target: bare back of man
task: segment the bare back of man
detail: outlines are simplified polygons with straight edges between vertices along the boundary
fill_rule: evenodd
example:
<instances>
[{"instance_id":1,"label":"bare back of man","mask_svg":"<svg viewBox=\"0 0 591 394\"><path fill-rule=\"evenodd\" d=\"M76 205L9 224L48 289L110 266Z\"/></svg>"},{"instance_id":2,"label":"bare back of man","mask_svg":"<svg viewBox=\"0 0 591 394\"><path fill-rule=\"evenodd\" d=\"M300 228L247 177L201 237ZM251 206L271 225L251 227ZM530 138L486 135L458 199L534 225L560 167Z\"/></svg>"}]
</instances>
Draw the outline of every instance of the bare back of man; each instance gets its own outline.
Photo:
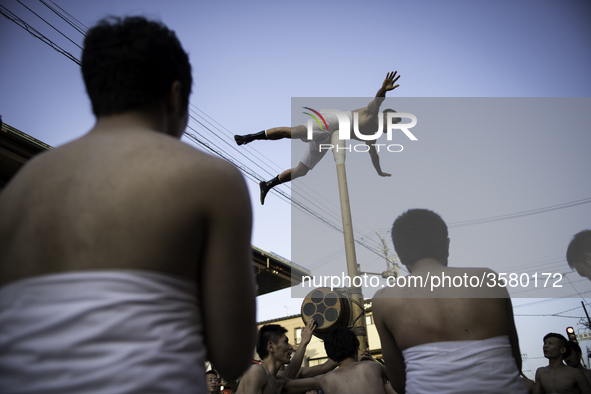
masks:
<instances>
[{"instance_id":1,"label":"bare back of man","mask_svg":"<svg viewBox=\"0 0 591 394\"><path fill-rule=\"evenodd\" d=\"M131 113L100 119L94 129L83 137L64 146L40 155L26 165L0 196L0 285L42 275L103 270L141 270L181 277L197 284L201 315L210 359L228 376L238 376L243 364L222 356L235 352L242 359L251 351L249 345L242 347L227 339L243 335L235 328L254 317L254 285L251 280L250 245L251 211L245 183L239 172L225 161L206 155L170 136L142 127L112 127L110 120L117 118L116 124L126 124L126 117L135 118ZM254 326L241 329L249 339L254 337ZM217 284L222 281L229 285L222 287ZM226 247L231 238L232 248Z\"/></svg>"},{"instance_id":2,"label":"bare back of man","mask_svg":"<svg viewBox=\"0 0 591 394\"><path fill-rule=\"evenodd\" d=\"M327 394L347 394L370 393L375 394L388 393L395 393L387 381L383 368L379 363L371 361L361 361L349 365L328 373L320 382L320 387L323 392Z\"/></svg>"},{"instance_id":3,"label":"bare back of man","mask_svg":"<svg viewBox=\"0 0 591 394\"><path fill-rule=\"evenodd\" d=\"M397 392L403 392L406 379L404 351L421 345L454 341L479 341L507 335L511 347L511 351L516 364L515 375L521 366L517 335L514 323L511 302L505 289L499 287L489 288L485 286L483 292L477 292L471 287L458 287L450 286L435 288L431 291L429 282L425 288L418 286L393 287L380 290L373 298L374 319L379 332L389 376ZM489 274L494 274L492 270L477 268L450 268L436 262L430 263L425 264L413 271L411 275L426 281L434 276L467 277L476 276L481 279ZM450 377L449 380L461 380L462 377Z\"/></svg>"},{"instance_id":4,"label":"bare back of man","mask_svg":"<svg viewBox=\"0 0 591 394\"><path fill-rule=\"evenodd\" d=\"M536 385L539 381L539 384L545 393L550 394L577 394L589 392L589 383L582 371L563 364L552 367L548 366L539 368L536 372ZM534 389L534 393L541 393L539 386Z\"/></svg>"},{"instance_id":5,"label":"bare back of man","mask_svg":"<svg viewBox=\"0 0 591 394\"><path fill-rule=\"evenodd\" d=\"M202 153L175 139L157 132L132 128L93 131L78 140L35 158L2 195L1 260L11 263L0 265L1 284L37 275L80 270L107 269L143 269L181 276L193 280L199 278L202 261L213 258L223 258L223 252L213 250L209 238L217 226L227 224L226 232L245 227L229 225L236 221L249 224L251 219L247 198L233 199L234 194L246 195L245 185L239 172L223 161ZM246 261L249 254L248 238L239 233L240 243L232 246L241 249ZM228 209L233 210L233 219L222 213Z\"/></svg>"},{"instance_id":6,"label":"bare back of man","mask_svg":"<svg viewBox=\"0 0 591 394\"><path fill-rule=\"evenodd\" d=\"M315 377L298 379L290 379L282 375L275 375L264 367L263 364L253 364L245 373L241 381L236 394L298 394L316 388L319 382L325 375L319 375Z\"/></svg>"}]
</instances>

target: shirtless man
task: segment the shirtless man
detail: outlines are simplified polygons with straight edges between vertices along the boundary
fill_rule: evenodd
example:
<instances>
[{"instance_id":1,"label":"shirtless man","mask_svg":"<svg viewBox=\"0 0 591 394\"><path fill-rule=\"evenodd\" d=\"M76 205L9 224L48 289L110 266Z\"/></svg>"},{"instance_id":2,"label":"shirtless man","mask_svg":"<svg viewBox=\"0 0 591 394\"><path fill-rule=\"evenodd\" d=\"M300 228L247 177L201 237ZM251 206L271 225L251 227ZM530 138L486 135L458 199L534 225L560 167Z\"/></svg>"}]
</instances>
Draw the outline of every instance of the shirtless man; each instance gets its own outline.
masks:
<instances>
[{"instance_id":1,"label":"shirtless man","mask_svg":"<svg viewBox=\"0 0 591 394\"><path fill-rule=\"evenodd\" d=\"M586 277L591 281L591 229L584 230L574 235L568 247L566 257L569 267L576 270L581 277Z\"/></svg>"},{"instance_id":2,"label":"shirtless man","mask_svg":"<svg viewBox=\"0 0 591 394\"><path fill-rule=\"evenodd\" d=\"M324 336L324 344L327 356L334 361L338 363L339 368L337 370L327 373L320 382L320 387L323 393L328 394L350 394L367 393L378 394L382 393L395 394L388 380L382 365L373 361L364 361L356 362L356 358L359 346L359 342L355 334L350 330L346 328L337 326Z\"/></svg>"},{"instance_id":3,"label":"shirtless man","mask_svg":"<svg viewBox=\"0 0 591 394\"><path fill-rule=\"evenodd\" d=\"M205 393L205 360L211 361L222 375L232 380L247 368L256 337L254 281L251 262L251 207L245 182L239 171L225 161L206 154L180 141L188 119L188 103L192 82L190 62L175 34L163 25L140 17L106 19L88 32L82 57L82 73L96 119L94 127L79 139L33 158L10 182L0 196L0 379L0 392L11 392L16 386L23 392L93 392L126 393L168 392Z\"/></svg>"},{"instance_id":4,"label":"shirtless man","mask_svg":"<svg viewBox=\"0 0 591 394\"><path fill-rule=\"evenodd\" d=\"M591 371L583 367L581 363L582 354L582 350L578 343L570 341L568 343L571 349L570 355L564 359L565 363L569 366L576 368L582 371L585 375L589 383L591 384Z\"/></svg>"},{"instance_id":5,"label":"shirtless man","mask_svg":"<svg viewBox=\"0 0 591 394\"><path fill-rule=\"evenodd\" d=\"M282 375L277 375L282 365L289 363L293 348L284 332L288 332L284 327L274 324L262 326L259 332L258 340L256 349L258 354L261 358L261 364L253 364L245 373L242 378L238 387L237 394L266 394L295 393L299 394L305 391L318 388L318 383L323 375L319 375L313 378L295 379L290 379Z\"/></svg>"},{"instance_id":6,"label":"shirtless man","mask_svg":"<svg viewBox=\"0 0 591 394\"><path fill-rule=\"evenodd\" d=\"M235 140L238 145L243 145L256 140L277 140L287 138L308 141L308 149L296 167L286 170L269 181L260 182L260 196L262 205L267 194L273 187L306 175L322 158L328 150L320 150L320 144L330 143L331 134L340 127L335 115L334 119L328 119L328 130L324 131L314 129L314 135L312 140L307 140L307 127L303 125L292 127L278 127L247 135L234 135ZM365 107L351 111L359 115L359 132L364 135L374 135L379 127L378 111L385 98L386 92L393 90L400 85L394 85L400 76L396 76L396 72L389 72L381 87L376 94L375 98ZM388 177L392 175L382 171L377 150L374 145L375 140L364 141L368 147L368 151L373 165L378 174L383 177ZM396 112L387 108L383 113L384 126L386 124L388 112ZM362 141L352 132L350 137ZM394 118L394 123L398 123L401 119Z\"/></svg>"},{"instance_id":7,"label":"shirtless man","mask_svg":"<svg viewBox=\"0 0 591 394\"><path fill-rule=\"evenodd\" d=\"M549 359L549 366L538 368L535 377L535 381L534 394L577 394L581 393L586 394L591 394L591 387L584 374L581 370L570 367L564 364L563 360L570 355L571 350L565 337L560 334L554 333L549 333L544 338L543 352L545 357Z\"/></svg>"},{"instance_id":8,"label":"shirtless man","mask_svg":"<svg viewBox=\"0 0 591 394\"><path fill-rule=\"evenodd\" d=\"M431 291L431 280L425 288L413 286L410 278L407 286L386 288L377 292L373 299L373 308L375 323L379 333L389 378L397 393L526 393L525 385L520 381L521 360L511 303L505 288L483 286L482 291L474 292L472 288L454 287L448 281ZM422 209L411 209L397 218L392 229L392 237L395 249L401 261L418 281L436 277L486 277L490 284L495 277L492 270L480 268L448 268L449 241L446 223L435 212Z\"/></svg>"}]
</instances>

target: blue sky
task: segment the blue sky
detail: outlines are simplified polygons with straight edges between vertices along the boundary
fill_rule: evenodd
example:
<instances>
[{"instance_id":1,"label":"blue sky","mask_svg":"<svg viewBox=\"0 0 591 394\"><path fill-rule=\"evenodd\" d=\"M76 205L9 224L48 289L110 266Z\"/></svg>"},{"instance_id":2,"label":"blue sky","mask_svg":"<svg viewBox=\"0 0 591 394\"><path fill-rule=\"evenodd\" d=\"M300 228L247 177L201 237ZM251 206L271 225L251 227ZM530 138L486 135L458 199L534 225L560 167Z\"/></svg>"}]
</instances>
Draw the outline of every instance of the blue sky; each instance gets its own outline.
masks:
<instances>
[{"instance_id":1,"label":"blue sky","mask_svg":"<svg viewBox=\"0 0 591 394\"><path fill-rule=\"evenodd\" d=\"M211 128L217 136L193 122L189 124L238 159L249 163L266 180L298 160L302 142L291 144L287 141L253 143L241 150L233 148L230 136L291 123L291 97L373 97L388 71L398 70L400 87L390 97L536 97L588 97L591 90L591 27L588 23L591 7L588 1L335 1L314 2L236 1L212 2L168 1L112 1L90 2L53 0L89 28L103 16L140 14L161 20L176 32L191 57L194 79L192 105L227 129ZM445 138L456 119L450 114L437 135L424 132L418 144L455 151L453 157L437 156L438 162L415 163L411 155L382 158L395 177L386 180L376 176L367 158L360 159L359 167L381 194L372 196L381 209L358 215L353 211L354 226L372 242L377 242L376 229L385 237L394 218L413 203L439 211L449 223L554 206L591 197L588 155L583 148L590 144L588 126L574 129L564 113L547 108L547 127L540 132L518 133L521 125L515 127L515 142L509 136L498 140L495 133ZM3 121L51 145L58 146L84 134L93 126L93 119L77 65L2 16L0 20L0 53L2 58L0 78L0 111ZM453 265L469 265L483 255L524 265L546 264L545 268L566 273L565 250L572 234L590 226L591 204L586 204L509 221L451 229ZM258 204L258 184L249 179L254 212L253 245L293 258L290 205L272 193L263 207ZM548 331L564 332L566 325L577 325L578 319L541 316L516 316L523 351L541 365L541 337ZM515 299L515 314L548 315L579 307L565 315L584 316L578 299L558 300ZM78 58L81 50L14 0L3 0L1 4ZM259 321L298 312L301 300L292 300L288 291L259 299ZM334 252L338 259L341 234L323 225L315 225L334 246L296 263L322 271L323 259ZM82 36L38 1L22 0L25 4L81 46ZM430 190L419 178L403 178L401 172L415 165L429 179L445 180L445 199L428 198ZM490 182L476 182L474 160L485 156L491 168ZM320 179L321 172L332 170L332 159L329 155L299 185L304 188ZM445 202L467 190L475 196L462 212ZM336 191L326 190L320 198L329 200L328 208L308 202L321 212L338 209ZM388 197L402 193L407 205L387 205ZM374 272L384 263L376 256L364 261ZM421 151L421 145L410 146L403 154ZM517 168L506 159L521 157ZM583 113L589 106L589 101L579 100ZM453 236L470 238L454 245ZM540 172L530 163L546 163ZM380 216L381 221L367 218L362 215ZM490 123L501 123L501 118L491 118ZM279 188L289 194L289 185Z\"/></svg>"}]
</instances>

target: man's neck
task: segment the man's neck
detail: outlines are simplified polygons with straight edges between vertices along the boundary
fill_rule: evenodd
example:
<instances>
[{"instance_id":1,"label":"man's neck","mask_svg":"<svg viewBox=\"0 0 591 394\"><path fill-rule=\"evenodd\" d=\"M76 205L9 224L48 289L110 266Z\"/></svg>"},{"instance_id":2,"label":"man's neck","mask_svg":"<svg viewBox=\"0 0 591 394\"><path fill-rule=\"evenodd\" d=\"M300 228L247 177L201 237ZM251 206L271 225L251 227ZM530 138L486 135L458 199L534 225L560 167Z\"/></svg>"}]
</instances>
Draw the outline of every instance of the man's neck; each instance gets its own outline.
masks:
<instances>
[{"instance_id":1,"label":"man's neck","mask_svg":"<svg viewBox=\"0 0 591 394\"><path fill-rule=\"evenodd\" d=\"M425 258L417 261L408 268L412 273L424 271L431 271L434 269L440 269L448 266L441 263L441 262L433 258Z\"/></svg>"},{"instance_id":2,"label":"man's neck","mask_svg":"<svg viewBox=\"0 0 591 394\"><path fill-rule=\"evenodd\" d=\"M353 359L355 358L348 358L338 363L338 367L340 368L344 368L351 365L355 364L357 362Z\"/></svg>"},{"instance_id":3,"label":"man's neck","mask_svg":"<svg viewBox=\"0 0 591 394\"><path fill-rule=\"evenodd\" d=\"M563 361L562 357L559 357L555 358L549 359L549 367L552 368L560 368L565 365L563 362Z\"/></svg>"},{"instance_id":4,"label":"man's neck","mask_svg":"<svg viewBox=\"0 0 591 394\"><path fill-rule=\"evenodd\" d=\"M101 132L113 130L120 130L125 129L129 130L134 129L152 130L156 132L165 133L166 131L164 116L157 111L152 112L146 111L131 111L122 113L104 116L99 116L96 121L96 123L91 132Z\"/></svg>"},{"instance_id":5,"label":"man's neck","mask_svg":"<svg viewBox=\"0 0 591 394\"><path fill-rule=\"evenodd\" d=\"M273 357L274 356L268 355L270 356L263 360L262 359L261 363L266 370L270 372L273 376L276 376L279 369L281 365L282 364Z\"/></svg>"}]
</instances>

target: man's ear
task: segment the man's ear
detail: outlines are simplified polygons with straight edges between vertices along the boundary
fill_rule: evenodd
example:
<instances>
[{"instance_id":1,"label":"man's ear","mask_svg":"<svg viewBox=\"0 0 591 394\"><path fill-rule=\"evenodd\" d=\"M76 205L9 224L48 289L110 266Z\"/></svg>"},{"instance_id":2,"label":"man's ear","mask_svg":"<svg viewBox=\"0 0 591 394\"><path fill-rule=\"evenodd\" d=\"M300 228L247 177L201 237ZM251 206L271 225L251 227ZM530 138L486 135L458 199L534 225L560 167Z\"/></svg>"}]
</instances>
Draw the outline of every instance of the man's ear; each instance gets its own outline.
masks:
<instances>
[{"instance_id":1,"label":"man's ear","mask_svg":"<svg viewBox=\"0 0 591 394\"><path fill-rule=\"evenodd\" d=\"M276 349L276 345L273 341L269 341L267 344L267 351L270 353L268 354L274 353Z\"/></svg>"},{"instance_id":2,"label":"man's ear","mask_svg":"<svg viewBox=\"0 0 591 394\"><path fill-rule=\"evenodd\" d=\"M167 98L167 111L171 114L180 117L184 110L182 106L181 83L178 81L174 81L171 86L168 93Z\"/></svg>"},{"instance_id":3,"label":"man's ear","mask_svg":"<svg viewBox=\"0 0 591 394\"><path fill-rule=\"evenodd\" d=\"M588 265L591 266L591 250L590 252L586 252L584 256L585 256L585 260Z\"/></svg>"}]
</instances>

